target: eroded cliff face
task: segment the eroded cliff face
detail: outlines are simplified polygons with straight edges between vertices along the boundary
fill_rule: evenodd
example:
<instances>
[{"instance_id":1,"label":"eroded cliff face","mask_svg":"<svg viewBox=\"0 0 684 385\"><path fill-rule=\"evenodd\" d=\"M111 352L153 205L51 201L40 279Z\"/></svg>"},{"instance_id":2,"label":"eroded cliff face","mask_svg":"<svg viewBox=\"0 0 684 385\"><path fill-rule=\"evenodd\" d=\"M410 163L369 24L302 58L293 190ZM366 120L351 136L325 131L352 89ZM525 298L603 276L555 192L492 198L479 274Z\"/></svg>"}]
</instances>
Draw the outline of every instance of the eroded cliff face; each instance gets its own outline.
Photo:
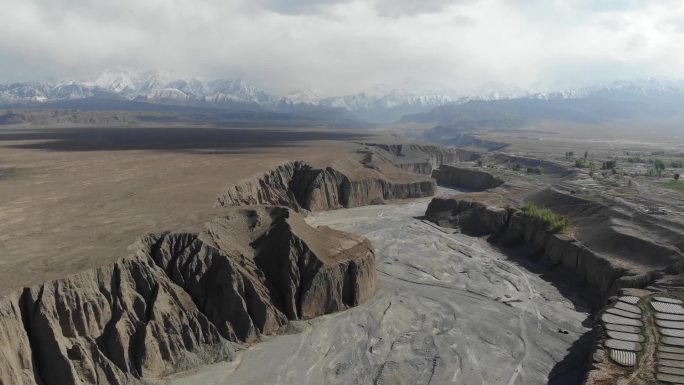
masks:
<instances>
[{"instance_id":1,"label":"eroded cliff face","mask_svg":"<svg viewBox=\"0 0 684 385\"><path fill-rule=\"evenodd\" d=\"M236 344L254 341L259 335L273 333L289 320L309 318L349 308L369 298L376 290L375 256L370 243L363 238L326 228L312 229L299 216L284 208L260 208L234 210L209 223L199 233L169 233L146 236L136 243L134 254L109 265L18 291L0 300L0 384L129 384L160 377L202 364L230 358Z\"/></svg>"},{"instance_id":2,"label":"eroded cliff face","mask_svg":"<svg viewBox=\"0 0 684 385\"><path fill-rule=\"evenodd\" d=\"M464 188L477 191L481 191L498 187L504 184L503 180L483 170L470 167L462 167L445 164L432 171L432 177L440 184Z\"/></svg>"},{"instance_id":3,"label":"eroded cliff face","mask_svg":"<svg viewBox=\"0 0 684 385\"><path fill-rule=\"evenodd\" d=\"M474 236L481 236L500 233L506 230L511 213L508 208L491 206L486 203L468 200L462 200L450 198L434 198L429 204L425 215L427 219L443 227L452 227L461 229L463 233Z\"/></svg>"},{"instance_id":4,"label":"eroded cliff face","mask_svg":"<svg viewBox=\"0 0 684 385\"><path fill-rule=\"evenodd\" d=\"M552 175L558 177L567 177L578 174L576 169L559 164L553 161L527 157L511 155L503 152L495 153L489 158L489 162L498 164L511 166L518 165L524 169L529 168L539 169L544 175Z\"/></svg>"},{"instance_id":5,"label":"eroded cliff face","mask_svg":"<svg viewBox=\"0 0 684 385\"><path fill-rule=\"evenodd\" d=\"M434 169L442 165L467 161L471 161L479 159L480 155L474 152L458 149L426 144L383 144L369 143L367 145L377 150L370 155L381 157L401 169L419 174L430 175Z\"/></svg>"},{"instance_id":6,"label":"eroded cliff face","mask_svg":"<svg viewBox=\"0 0 684 385\"><path fill-rule=\"evenodd\" d=\"M229 186L226 192L218 197L218 206L265 205L278 205L290 207L296 210L304 209L314 211L344 208L380 203L386 200L433 196L436 187L433 179L417 178L413 181L396 182L388 180L380 175L369 177L351 178L341 172L330 167L319 169L300 161L295 161L281 165L256 178Z\"/></svg>"},{"instance_id":7,"label":"eroded cliff face","mask_svg":"<svg viewBox=\"0 0 684 385\"><path fill-rule=\"evenodd\" d=\"M12 293L6 297L0 299L0 383L5 384L32 384L41 383L33 360L31 345L27 331L24 322L21 297L21 291L17 291Z\"/></svg>"},{"instance_id":8,"label":"eroded cliff face","mask_svg":"<svg viewBox=\"0 0 684 385\"><path fill-rule=\"evenodd\" d=\"M24 315L38 372L44 384L123 384L140 377L157 378L185 368L230 357L232 348L219 334L217 330L197 308L188 294L176 285L149 259L136 256L122 259L111 265L84 272L68 278L50 282L24 290L23 305L26 309Z\"/></svg>"},{"instance_id":9,"label":"eroded cliff face","mask_svg":"<svg viewBox=\"0 0 684 385\"><path fill-rule=\"evenodd\" d=\"M587 283L592 289L592 293L598 294L592 299L595 305L600 305L611 295L615 294L619 288L630 286L631 278L639 273L631 271L621 262L599 253L589 248L570 234L552 233L525 219L518 211L512 213L505 231L500 240L502 244L507 245L526 244L530 246L527 251L529 256L533 258L539 258L540 262L551 268L562 267L573 273L576 277Z\"/></svg>"},{"instance_id":10,"label":"eroded cliff face","mask_svg":"<svg viewBox=\"0 0 684 385\"><path fill-rule=\"evenodd\" d=\"M593 243L596 239L592 236L588 238L589 243L585 243L582 238L577 238L575 234L560 234L552 233L525 219L519 210L510 206L491 205L479 195L473 198L434 198L426 210L426 218L442 226L459 228L462 232L477 236L494 235L493 240L502 245L512 247L525 244L525 254L552 268L563 268L588 284L596 295L593 299L596 305L601 305L609 296L615 294L620 288L644 287L657 278L669 271L679 270L680 260L676 250L654 242L644 245L645 240L632 234L619 234L618 240L629 236L630 245L638 243L642 246L636 250L656 250L654 256L645 256L639 261L629 253L622 257L613 254L608 250L595 248ZM619 232L621 229L601 229L597 227L597 231L605 235L614 232ZM583 206L582 211L586 214L587 207ZM604 243L610 242L607 238Z\"/></svg>"}]
</instances>

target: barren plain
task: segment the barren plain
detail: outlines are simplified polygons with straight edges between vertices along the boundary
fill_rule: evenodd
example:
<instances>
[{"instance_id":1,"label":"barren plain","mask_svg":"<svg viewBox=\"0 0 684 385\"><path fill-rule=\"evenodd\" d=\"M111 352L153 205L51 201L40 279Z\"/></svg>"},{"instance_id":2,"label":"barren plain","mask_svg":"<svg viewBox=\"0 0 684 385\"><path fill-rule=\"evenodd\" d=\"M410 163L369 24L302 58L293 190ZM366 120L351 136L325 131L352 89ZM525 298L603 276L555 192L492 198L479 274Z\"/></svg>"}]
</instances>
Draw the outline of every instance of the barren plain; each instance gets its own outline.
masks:
<instances>
[{"instance_id":1,"label":"barren plain","mask_svg":"<svg viewBox=\"0 0 684 385\"><path fill-rule=\"evenodd\" d=\"M368 133L303 129L225 129L209 127L112 127L54 128L22 126L3 126L0 130L0 182L0 264L2 270L0 293L71 274L108 263L126 254L128 246L145 233L187 229L211 217L217 196L228 184L257 174L294 158L318 164L354 156L352 141L371 137Z\"/></svg>"}]
</instances>

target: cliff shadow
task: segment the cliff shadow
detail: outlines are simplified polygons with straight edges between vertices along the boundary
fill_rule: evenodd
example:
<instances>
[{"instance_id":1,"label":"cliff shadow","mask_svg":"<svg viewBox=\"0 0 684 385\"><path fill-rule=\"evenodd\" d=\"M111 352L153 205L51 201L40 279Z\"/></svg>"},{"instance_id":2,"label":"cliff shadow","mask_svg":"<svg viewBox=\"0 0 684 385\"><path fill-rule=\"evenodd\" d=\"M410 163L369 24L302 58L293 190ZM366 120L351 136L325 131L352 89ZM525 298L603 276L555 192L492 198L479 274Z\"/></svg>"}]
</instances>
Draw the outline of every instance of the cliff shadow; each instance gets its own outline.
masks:
<instances>
[{"instance_id":1,"label":"cliff shadow","mask_svg":"<svg viewBox=\"0 0 684 385\"><path fill-rule=\"evenodd\" d=\"M590 354L594 340L593 317L597 304L593 303L591 289L579 279L575 275L571 270L559 265L549 266L541 263L542 251L530 244L521 244L505 247L497 243L496 237L490 237L489 241L512 261L554 286L564 298L570 300L576 311L587 312L588 316L582 322L582 326L590 328L576 340L572 344L563 358L554 365L548 377L548 385L576 385L582 383L586 375L590 362ZM559 328L558 333L568 333Z\"/></svg>"},{"instance_id":2,"label":"cliff shadow","mask_svg":"<svg viewBox=\"0 0 684 385\"><path fill-rule=\"evenodd\" d=\"M0 144L12 148L70 152L87 151L114 151L137 150L196 152L201 153L220 153L241 152L247 149L282 147L293 147L300 143L321 140L360 140L368 135L349 132L318 130L303 130L268 128L227 128L205 127L93 127L91 128L60 128L0 130Z\"/></svg>"},{"instance_id":3,"label":"cliff shadow","mask_svg":"<svg viewBox=\"0 0 684 385\"><path fill-rule=\"evenodd\" d=\"M548 381L548 385L574 385L581 384L586 376L589 366L590 353L594 337L594 332L589 330L573 343L562 360L556 363L549 374Z\"/></svg>"},{"instance_id":4,"label":"cliff shadow","mask_svg":"<svg viewBox=\"0 0 684 385\"><path fill-rule=\"evenodd\" d=\"M539 248L529 244L501 245L500 240L494 237L489 237L489 242L503 254L511 260L523 267L528 271L536 275L556 288L562 296L571 301L577 311L592 313L595 309L592 299L595 295L587 285L570 270L560 265L546 265L540 262L543 254Z\"/></svg>"},{"instance_id":5,"label":"cliff shadow","mask_svg":"<svg viewBox=\"0 0 684 385\"><path fill-rule=\"evenodd\" d=\"M444 190L444 192L453 192L454 194L467 193L474 193L479 192L486 191L486 189L482 190L463 187L459 185L446 183L437 181L436 184L440 189Z\"/></svg>"}]
</instances>

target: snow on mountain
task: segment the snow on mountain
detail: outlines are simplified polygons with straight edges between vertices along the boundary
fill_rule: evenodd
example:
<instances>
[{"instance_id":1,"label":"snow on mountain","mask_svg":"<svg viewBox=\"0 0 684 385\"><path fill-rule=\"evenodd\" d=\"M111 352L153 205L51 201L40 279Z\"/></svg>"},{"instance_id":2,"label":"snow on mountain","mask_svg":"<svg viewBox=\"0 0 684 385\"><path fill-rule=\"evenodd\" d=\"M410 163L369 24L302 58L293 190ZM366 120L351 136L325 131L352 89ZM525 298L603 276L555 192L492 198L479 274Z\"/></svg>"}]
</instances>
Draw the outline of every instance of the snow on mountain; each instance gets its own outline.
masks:
<instances>
[{"instance_id":1,"label":"snow on mountain","mask_svg":"<svg viewBox=\"0 0 684 385\"><path fill-rule=\"evenodd\" d=\"M205 92L205 85L200 81L196 79L185 80L179 79L168 82L165 87L181 91L187 95L191 95L197 98L202 97Z\"/></svg>"},{"instance_id":2,"label":"snow on mountain","mask_svg":"<svg viewBox=\"0 0 684 385\"><path fill-rule=\"evenodd\" d=\"M206 85L205 100L216 103L220 103L224 101L254 103L262 105L269 105L274 103L276 98L272 95L241 80L229 80L222 79L210 81Z\"/></svg>"},{"instance_id":3,"label":"snow on mountain","mask_svg":"<svg viewBox=\"0 0 684 385\"><path fill-rule=\"evenodd\" d=\"M371 90L349 95L326 98L322 100L322 104L331 107L343 108L352 111L376 109L391 109L405 107L417 107L428 108L451 103L457 100L446 92L442 93L434 91L429 91L421 93L413 93L403 90L391 89L385 86L377 86Z\"/></svg>"},{"instance_id":4,"label":"snow on mountain","mask_svg":"<svg viewBox=\"0 0 684 385\"><path fill-rule=\"evenodd\" d=\"M0 85L0 100L8 102L17 102L24 101L37 102L48 101L52 86L50 83L42 82L31 82L29 83L17 83L4 85Z\"/></svg>"},{"instance_id":5,"label":"snow on mountain","mask_svg":"<svg viewBox=\"0 0 684 385\"><path fill-rule=\"evenodd\" d=\"M582 88L577 91L577 95L585 96L593 94L606 93L618 93L628 95L633 95L648 96L674 94L680 95L684 93L684 80L663 79L655 78L646 78L627 81L618 81L607 83L602 83L595 85Z\"/></svg>"},{"instance_id":6,"label":"snow on mountain","mask_svg":"<svg viewBox=\"0 0 684 385\"><path fill-rule=\"evenodd\" d=\"M137 97L136 100L143 101L172 102L185 102L193 100L193 95L182 91L176 88L163 88L161 89L157 89L148 94L142 95Z\"/></svg>"},{"instance_id":7,"label":"snow on mountain","mask_svg":"<svg viewBox=\"0 0 684 385\"><path fill-rule=\"evenodd\" d=\"M114 94L129 100L156 102L179 103L193 103L219 105L240 103L247 104L272 105L277 101L276 97L243 81L222 79L205 82L195 79L173 79L168 76L152 71L140 72L122 68L117 68L105 71L92 81L82 82L67 81L55 84L47 82L19 83L4 85L0 85L0 102L11 103L27 103L66 100L87 98L104 92Z\"/></svg>"},{"instance_id":8,"label":"snow on mountain","mask_svg":"<svg viewBox=\"0 0 684 385\"><path fill-rule=\"evenodd\" d=\"M109 69L100 74L93 82L94 85L105 90L117 93L132 92L136 87L138 80L139 75L134 73L131 71L123 69Z\"/></svg>"},{"instance_id":9,"label":"snow on mountain","mask_svg":"<svg viewBox=\"0 0 684 385\"><path fill-rule=\"evenodd\" d=\"M677 80L649 79L604 83L589 87L544 93L531 93L516 87L500 84L488 84L465 96L456 96L452 93L439 91L411 92L380 85L366 91L348 95L323 97L308 89L294 91L279 97L240 80L223 79L204 81L192 78L180 79L152 71L139 71L123 68L116 68L102 72L95 80L84 82L66 81L57 83L33 82L0 85L0 103L11 104L81 99L104 95L126 99L155 103L218 106L258 106L271 109L303 107L307 108L320 107L345 110L365 119L376 121L389 121L400 118L404 114L426 112L436 107L451 104L461 104L472 100L527 99L561 99L594 97L598 95L614 97L621 95L630 97L684 95L684 81Z\"/></svg>"},{"instance_id":10,"label":"snow on mountain","mask_svg":"<svg viewBox=\"0 0 684 385\"><path fill-rule=\"evenodd\" d=\"M5 85L0 85L0 102L18 103L27 102L44 102L54 100L69 100L80 99L93 96L95 94L91 88L75 82L62 82L57 84L53 84L46 82L31 82L29 83L17 83Z\"/></svg>"},{"instance_id":11,"label":"snow on mountain","mask_svg":"<svg viewBox=\"0 0 684 385\"><path fill-rule=\"evenodd\" d=\"M442 94L434 92L430 92L423 94L415 94L404 91L394 90L380 98L376 104L385 108L394 108L405 105L409 106L432 107L451 103L455 101L452 97Z\"/></svg>"},{"instance_id":12,"label":"snow on mountain","mask_svg":"<svg viewBox=\"0 0 684 385\"><path fill-rule=\"evenodd\" d=\"M297 106L335 108L355 112L359 111L410 108L430 108L452 102L452 98L440 93L413 94L402 90L393 90L386 86L378 86L366 91L350 95L322 98L315 92L309 89L294 91L278 97L241 80L220 79L208 81L201 81L197 79L177 79L152 71L139 71L118 67L103 72L92 81L82 82L67 81L55 84L46 82L20 83L0 86L0 102L11 103L29 103L86 98L103 93L114 94L125 99L158 103L202 104L219 106L240 104L255 105L270 108L288 108Z\"/></svg>"},{"instance_id":13,"label":"snow on mountain","mask_svg":"<svg viewBox=\"0 0 684 385\"><path fill-rule=\"evenodd\" d=\"M317 106L321 105L321 97L317 93L310 89L306 89L300 90L293 91L281 97L278 101L278 106L296 106L300 105L309 106Z\"/></svg>"}]
</instances>

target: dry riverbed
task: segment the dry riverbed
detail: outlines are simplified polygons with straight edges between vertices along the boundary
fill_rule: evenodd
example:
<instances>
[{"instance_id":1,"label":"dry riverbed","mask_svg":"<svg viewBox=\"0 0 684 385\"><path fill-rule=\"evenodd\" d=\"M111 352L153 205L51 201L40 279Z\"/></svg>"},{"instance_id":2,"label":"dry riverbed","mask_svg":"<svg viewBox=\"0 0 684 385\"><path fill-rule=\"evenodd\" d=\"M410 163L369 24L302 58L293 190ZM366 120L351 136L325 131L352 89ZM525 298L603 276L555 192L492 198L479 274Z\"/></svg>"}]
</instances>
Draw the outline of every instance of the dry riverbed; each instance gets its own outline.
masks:
<instances>
[{"instance_id":1,"label":"dry riverbed","mask_svg":"<svg viewBox=\"0 0 684 385\"><path fill-rule=\"evenodd\" d=\"M576 384L581 379L586 352L577 348L579 339L590 330L582 324L588 316L588 309L583 303L564 297L559 290L560 286L527 269L522 263L511 259L482 239L470 237L437 227L420 219L430 199L423 199L411 202L323 212L311 215L308 220L313 225L325 225L367 236L373 243L377 252L380 289L374 298L359 307L340 313L290 325L287 332L256 344L238 353L234 361L209 366L169 379L170 384L207 384L211 385L248 384L469 384ZM455 192L442 190L442 194Z\"/></svg>"}]
</instances>

